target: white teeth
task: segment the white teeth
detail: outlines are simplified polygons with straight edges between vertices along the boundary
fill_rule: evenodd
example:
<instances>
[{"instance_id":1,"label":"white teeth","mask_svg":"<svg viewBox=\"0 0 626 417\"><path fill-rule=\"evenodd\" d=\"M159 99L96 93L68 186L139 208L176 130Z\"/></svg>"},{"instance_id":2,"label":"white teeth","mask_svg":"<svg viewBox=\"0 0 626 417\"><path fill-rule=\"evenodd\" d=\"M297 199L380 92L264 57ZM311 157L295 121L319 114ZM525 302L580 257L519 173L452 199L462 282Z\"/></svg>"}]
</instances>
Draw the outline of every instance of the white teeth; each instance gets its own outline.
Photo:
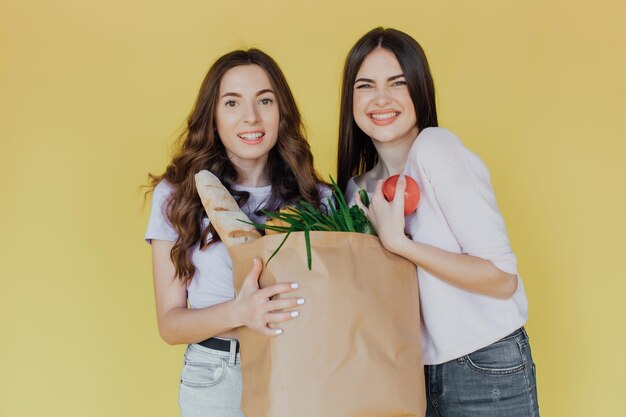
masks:
<instances>
[{"instance_id":1,"label":"white teeth","mask_svg":"<svg viewBox=\"0 0 626 417\"><path fill-rule=\"evenodd\" d=\"M377 114L370 114L370 118L371 117L378 120L383 120L391 118L396 116L400 113L398 112L389 112L391 113Z\"/></svg>"},{"instance_id":2,"label":"white teeth","mask_svg":"<svg viewBox=\"0 0 626 417\"><path fill-rule=\"evenodd\" d=\"M237 135L241 138L248 140L254 140L259 138L263 136L264 134L260 132L255 132L257 133L251 133L241 134Z\"/></svg>"}]
</instances>

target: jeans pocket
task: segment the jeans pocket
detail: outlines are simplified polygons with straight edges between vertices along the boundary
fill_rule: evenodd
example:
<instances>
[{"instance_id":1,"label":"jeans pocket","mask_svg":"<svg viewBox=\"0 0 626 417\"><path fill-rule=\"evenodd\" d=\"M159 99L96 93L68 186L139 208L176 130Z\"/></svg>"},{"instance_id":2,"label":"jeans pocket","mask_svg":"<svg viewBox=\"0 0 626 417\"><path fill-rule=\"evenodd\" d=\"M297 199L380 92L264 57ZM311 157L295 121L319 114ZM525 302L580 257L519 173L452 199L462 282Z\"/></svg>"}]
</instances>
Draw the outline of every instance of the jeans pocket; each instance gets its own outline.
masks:
<instances>
[{"instance_id":1,"label":"jeans pocket","mask_svg":"<svg viewBox=\"0 0 626 417\"><path fill-rule=\"evenodd\" d=\"M201 388L208 387L215 385L221 381L225 374L225 364L222 360L222 363L218 365L198 362L185 361L185 364L180 379L182 384L191 387Z\"/></svg>"},{"instance_id":2,"label":"jeans pocket","mask_svg":"<svg viewBox=\"0 0 626 417\"><path fill-rule=\"evenodd\" d=\"M523 371L525 368L525 364L519 344L514 337L509 339L501 340L468 355L465 358L470 368L478 372L494 375L502 375L511 374Z\"/></svg>"},{"instance_id":3,"label":"jeans pocket","mask_svg":"<svg viewBox=\"0 0 626 417\"><path fill-rule=\"evenodd\" d=\"M180 379L182 384L191 387L201 388L215 385L221 381L224 377L226 369L226 362L224 358L206 353L190 346L186 352L183 370Z\"/></svg>"}]
</instances>

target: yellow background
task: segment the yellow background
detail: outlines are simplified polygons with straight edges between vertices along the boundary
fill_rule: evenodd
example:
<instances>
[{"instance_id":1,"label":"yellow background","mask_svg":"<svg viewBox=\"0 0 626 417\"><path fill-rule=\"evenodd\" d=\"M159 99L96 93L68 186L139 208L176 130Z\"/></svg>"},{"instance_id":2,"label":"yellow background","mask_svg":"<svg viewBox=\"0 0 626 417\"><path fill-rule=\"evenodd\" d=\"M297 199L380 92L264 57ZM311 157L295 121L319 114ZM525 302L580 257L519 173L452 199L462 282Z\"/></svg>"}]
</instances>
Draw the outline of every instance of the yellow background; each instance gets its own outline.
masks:
<instances>
[{"instance_id":1,"label":"yellow background","mask_svg":"<svg viewBox=\"0 0 626 417\"><path fill-rule=\"evenodd\" d=\"M380 1L170 1L0 0L0 169L2 181L0 212L0 416L177 416L177 382L184 348L167 346L158 336L155 319L149 246L142 241L148 214L139 189L148 172L161 173L206 71L216 56L235 48L256 46L268 51L282 65L303 112L320 173L334 172L340 72L346 52L361 34L378 25L396 27L414 36L425 47L435 77L441 125L453 130L489 167L530 301L529 331L538 369L540 406L543 416L618 415L623 408L625 335L624 266L626 150L625 140L626 8L623 1Z\"/></svg>"}]
</instances>

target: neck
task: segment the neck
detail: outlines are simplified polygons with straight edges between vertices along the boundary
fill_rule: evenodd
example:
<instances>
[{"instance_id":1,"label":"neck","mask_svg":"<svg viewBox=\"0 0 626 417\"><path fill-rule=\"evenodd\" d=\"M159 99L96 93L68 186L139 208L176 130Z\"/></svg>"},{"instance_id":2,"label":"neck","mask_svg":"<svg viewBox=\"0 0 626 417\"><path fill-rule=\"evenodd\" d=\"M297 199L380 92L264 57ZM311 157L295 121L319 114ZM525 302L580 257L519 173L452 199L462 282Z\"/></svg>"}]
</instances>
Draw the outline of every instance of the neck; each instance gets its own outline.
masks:
<instances>
[{"instance_id":1,"label":"neck","mask_svg":"<svg viewBox=\"0 0 626 417\"><path fill-rule=\"evenodd\" d=\"M404 169L410 149L416 139L418 133L417 128L413 135L413 132L402 139L389 142L380 142L373 139L372 141L379 157L378 163L373 169L376 173L376 177L379 179L384 179L393 175L400 174Z\"/></svg>"},{"instance_id":2,"label":"neck","mask_svg":"<svg viewBox=\"0 0 626 417\"><path fill-rule=\"evenodd\" d=\"M264 158L257 160L244 160L231 156L230 159L239 174L239 179L238 183L241 185L251 187L260 187L270 185L270 182L267 170L267 154Z\"/></svg>"}]
</instances>

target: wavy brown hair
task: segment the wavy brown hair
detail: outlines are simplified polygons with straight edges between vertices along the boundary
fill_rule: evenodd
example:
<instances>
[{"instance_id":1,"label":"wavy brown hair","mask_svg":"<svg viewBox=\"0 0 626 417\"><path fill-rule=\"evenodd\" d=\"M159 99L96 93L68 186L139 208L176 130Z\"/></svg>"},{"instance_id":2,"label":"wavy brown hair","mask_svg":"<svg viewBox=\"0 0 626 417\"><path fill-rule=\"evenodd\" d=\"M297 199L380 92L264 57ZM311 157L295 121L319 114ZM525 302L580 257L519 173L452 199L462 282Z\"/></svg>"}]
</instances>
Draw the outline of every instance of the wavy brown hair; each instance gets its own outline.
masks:
<instances>
[{"instance_id":1,"label":"wavy brown hair","mask_svg":"<svg viewBox=\"0 0 626 417\"><path fill-rule=\"evenodd\" d=\"M348 181L351 177L360 175L372 169L378 161L378 154L371 140L356 124L353 114L353 93L356 76L365 58L376 48L383 48L393 53L401 66L414 107L417 118L417 126L420 131L428 127L438 127L434 84L425 53L417 41L407 34L396 29L379 27L370 31L361 37L351 49L346 59L343 74L340 110L339 135L337 171L337 182L341 190L345 193Z\"/></svg>"},{"instance_id":2,"label":"wavy brown hair","mask_svg":"<svg viewBox=\"0 0 626 417\"><path fill-rule=\"evenodd\" d=\"M267 54L257 49L233 51L219 58L210 68L202 84L194 107L187 121L187 127L178 140L178 150L162 175L149 174L151 190L164 179L173 187L166 209L167 216L179 236L171 251L170 256L176 271L176 277L187 283L193 278L195 267L192 263L190 249L199 242L201 250L221 239L212 225L202 231L202 221L206 214L196 190L194 175L205 168L217 176L242 207L250 196L248 192L233 190L232 185L240 182L240 175L227 156L225 148L218 135L216 127L216 111L221 80L228 70L241 65L257 65L263 69L270 80L278 105L280 118L277 143L270 151L266 168L272 187L271 197L263 209L273 211L297 200L305 200L316 207L320 207L320 199L317 184L323 183L314 168L313 156L307 141L301 116L285 77L276 62ZM208 239L209 232L212 238Z\"/></svg>"}]
</instances>

